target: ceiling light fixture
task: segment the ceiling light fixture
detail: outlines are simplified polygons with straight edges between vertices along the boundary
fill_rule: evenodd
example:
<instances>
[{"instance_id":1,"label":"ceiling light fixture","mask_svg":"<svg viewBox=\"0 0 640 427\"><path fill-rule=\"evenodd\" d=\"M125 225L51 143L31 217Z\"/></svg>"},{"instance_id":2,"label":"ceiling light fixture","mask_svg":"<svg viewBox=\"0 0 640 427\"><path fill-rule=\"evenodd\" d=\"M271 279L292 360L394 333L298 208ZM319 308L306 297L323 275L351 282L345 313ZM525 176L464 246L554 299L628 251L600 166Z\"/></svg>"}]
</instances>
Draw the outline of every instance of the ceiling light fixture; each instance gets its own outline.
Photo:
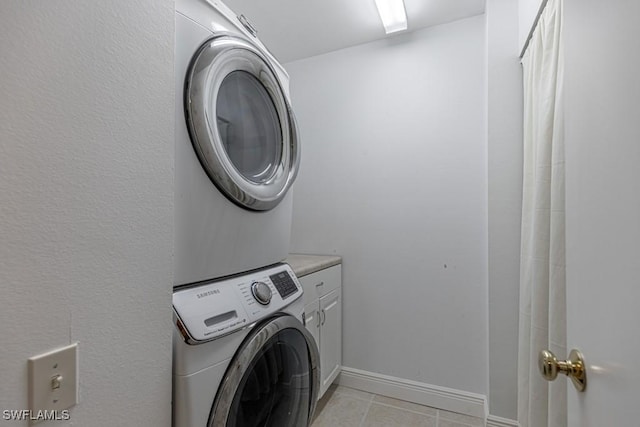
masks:
<instances>
[{"instance_id":1,"label":"ceiling light fixture","mask_svg":"<svg viewBox=\"0 0 640 427\"><path fill-rule=\"evenodd\" d=\"M407 29L407 20L404 2L403 0L375 0L375 2L386 32L388 34Z\"/></svg>"}]
</instances>

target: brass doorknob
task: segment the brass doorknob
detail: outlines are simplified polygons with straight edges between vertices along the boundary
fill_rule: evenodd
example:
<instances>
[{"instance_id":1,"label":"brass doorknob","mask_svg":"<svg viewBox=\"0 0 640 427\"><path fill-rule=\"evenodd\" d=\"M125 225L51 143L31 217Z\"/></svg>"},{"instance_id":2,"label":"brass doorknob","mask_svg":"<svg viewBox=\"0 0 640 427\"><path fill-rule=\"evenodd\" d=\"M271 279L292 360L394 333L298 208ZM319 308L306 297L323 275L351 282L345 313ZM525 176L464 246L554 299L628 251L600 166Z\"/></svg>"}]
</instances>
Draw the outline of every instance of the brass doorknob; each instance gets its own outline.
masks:
<instances>
[{"instance_id":1,"label":"brass doorknob","mask_svg":"<svg viewBox=\"0 0 640 427\"><path fill-rule=\"evenodd\" d=\"M572 349L568 359L560 362L550 350L542 350L539 354L538 364L541 375L547 380L551 381L555 380L559 372L560 372L570 377L575 387L578 391L583 392L586 388L586 366L582 355L578 350Z\"/></svg>"}]
</instances>

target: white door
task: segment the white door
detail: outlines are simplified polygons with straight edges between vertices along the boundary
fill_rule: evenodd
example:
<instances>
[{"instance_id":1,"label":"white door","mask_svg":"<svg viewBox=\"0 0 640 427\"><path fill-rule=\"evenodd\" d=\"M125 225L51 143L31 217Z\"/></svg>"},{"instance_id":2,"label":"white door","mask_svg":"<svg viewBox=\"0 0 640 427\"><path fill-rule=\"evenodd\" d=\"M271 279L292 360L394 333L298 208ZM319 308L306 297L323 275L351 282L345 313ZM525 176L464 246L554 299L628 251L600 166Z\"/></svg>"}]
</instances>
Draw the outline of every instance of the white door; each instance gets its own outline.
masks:
<instances>
[{"instance_id":1,"label":"white door","mask_svg":"<svg viewBox=\"0 0 640 427\"><path fill-rule=\"evenodd\" d=\"M564 26L566 69L565 80L566 108L566 177L568 348L579 348L585 357L587 368L587 387L585 393L577 393L568 380L569 427L621 427L640 426L640 72L640 40L637 26L640 15L640 2L636 0L565 0Z\"/></svg>"}]
</instances>

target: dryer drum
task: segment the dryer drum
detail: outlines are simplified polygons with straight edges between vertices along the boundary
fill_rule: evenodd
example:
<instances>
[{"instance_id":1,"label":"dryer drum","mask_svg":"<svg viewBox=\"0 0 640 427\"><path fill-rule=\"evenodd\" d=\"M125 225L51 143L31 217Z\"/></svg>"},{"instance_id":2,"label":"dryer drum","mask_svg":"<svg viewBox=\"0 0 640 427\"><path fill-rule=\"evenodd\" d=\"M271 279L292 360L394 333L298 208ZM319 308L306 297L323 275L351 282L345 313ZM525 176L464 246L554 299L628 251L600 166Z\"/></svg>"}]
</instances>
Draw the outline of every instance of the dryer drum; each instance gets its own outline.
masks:
<instances>
[{"instance_id":1,"label":"dryer drum","mask_svg":"<svg viewBox=\"0 0 640 427\"><path fill-rule=\"evenodd\" d=\"M245 341L230 364L217 394L209 419L209 427L298 427L308 425L313 414L317 397L318 373L317 347L314 340L302 323L292 316L281 316L269 320L258 327Z\"/></svg>"},{"instance_id":2,"label":"dryer drum","mask_svg":"<svg viewBox=\"0 0 640 427\"><path fill-rule=\"evenodd\" d=\"M296 178L299 160L298 135L296 122L288 100L276 73L266 57L248 41L229 35L218 35L206 41L193 57L186 76L184 101L187 126L192 143L199 160L210 179L222 193L235 203L244 208L258 211L269 210L278 205Z\"/></svg>"}]
</instances>

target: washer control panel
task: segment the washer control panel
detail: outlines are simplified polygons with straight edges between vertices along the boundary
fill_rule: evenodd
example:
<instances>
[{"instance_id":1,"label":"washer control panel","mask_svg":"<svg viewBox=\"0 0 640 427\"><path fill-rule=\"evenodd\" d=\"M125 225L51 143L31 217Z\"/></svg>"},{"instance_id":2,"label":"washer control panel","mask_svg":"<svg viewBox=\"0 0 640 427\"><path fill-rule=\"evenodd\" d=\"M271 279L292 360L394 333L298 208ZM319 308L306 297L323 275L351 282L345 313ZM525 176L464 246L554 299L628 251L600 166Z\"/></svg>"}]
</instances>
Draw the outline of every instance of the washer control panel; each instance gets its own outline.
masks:
<instances>
[{"instance_id":1,"label":"washer control panel","mask_svg":"<svg viewBox=\"0 0 640 427\"><path fill-rule=\"evenodd\" d=\"M297 291L298 287L294 281L295 275L290 275L288 271L285 270L277 273L270 276L270 278L275 287L282 298L286 298Z\"/></svg>"},{"instance_id":2,"label":"washer control panel","mask_svg":"<svg viewBox=\"0 0 640 427\"><path fill-rule=\"evenodd\" d=\"M244 275L234 276L175 290L173 294L173 306L177 319L178 329L187 343L195 344L216 339L247 327L260 320L282 309L302 295L302 288L291 267L286 264L279 264L267 269L255 271Z\"/></svg>"}]
</instances>

